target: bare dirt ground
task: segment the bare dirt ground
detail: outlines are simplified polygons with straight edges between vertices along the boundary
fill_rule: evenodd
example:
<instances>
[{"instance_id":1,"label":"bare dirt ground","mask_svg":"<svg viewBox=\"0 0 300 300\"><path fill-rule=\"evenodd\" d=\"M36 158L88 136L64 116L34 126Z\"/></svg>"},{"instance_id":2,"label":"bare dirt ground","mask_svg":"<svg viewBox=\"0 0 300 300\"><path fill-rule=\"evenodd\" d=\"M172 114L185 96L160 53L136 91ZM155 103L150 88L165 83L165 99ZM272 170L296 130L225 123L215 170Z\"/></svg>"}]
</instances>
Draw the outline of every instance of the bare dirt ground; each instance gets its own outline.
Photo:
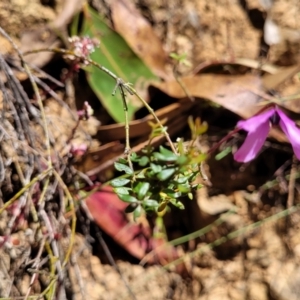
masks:
<instances>
[{"instance_id":1,"label":"bare dirt ground","mask_svg":"<svg viewBox=\"0 0 300 300\"><path fill-rule=\"evenodd\" d=\"M247 180L238 190L228 179L234 180L234 171L239 168L230 161L219 165L213 163L209 166L213 187L201 190L192 204L187 204L186 211L178 211L164 221L170 240L197 230L210 224L221 216L225 221L219 226L215 224L203 235L178 247L178 251L184 259L180 264L182 272L174 265L167 269L158 264L144 267L107 237L109 248L115 257L117 269L109 264L100 246L90 246L86 239L87 235L79 228L73 252L76 254L68 272L69 299L93 299L113 300L117 299L160 300L164 299L243 300L295 300L300 298L300 215L298 211L287 217L267 218L284 210L287 205L288 183L284 181L271 188L264 189L257 200L251 192L260 188L270 179L261 168L269 158L266 156L250 167L249 175L260 177L259 185L255 179ZM134 0L135 4L141 13L151 24L167 52L186 53L190 65L179 67L179 73L184 75L196 72L199 65L212 61L228 61L241 57L284 66L300 64L300 24L298 20L300 5L296 0L278 0L269 8L261 4L269 1L247 0L204 0L198 1L188 0L180 1ZM43 1L1 0L0 5L0 25L8 32L20 47L22 43L22 31L38 26L42 27L55 20L61 9L63 1ZM8 277L3 270L10 270L15 263L14 270L23 263L21 254L17 254L19 260L6 254L0 248L0 296L5 296L7 289L10 289ZM275 23L280 42L273 45L267 45L264 40L264 36L271 36L264 27L266 20ZM15 297L26 294L31 276L27 273L14 282ZM96 1L92 4L109 16L109 1ZM12 52L11 45L1 36L0 41L0 50L2 54ZM21 237L20 244L14 246L17 253L24 253L28 246L26 237ZM234 214L222 214L230 208L236 209ZM37 294L42 287L37 284L32 288ZM291 201L299 203L299 194ZM239 230L235 235L227 236L227 234ZM254 222L262 222L251 227ZM58 2L54 9L53 2Z\"/></svg>"}]
</instances>

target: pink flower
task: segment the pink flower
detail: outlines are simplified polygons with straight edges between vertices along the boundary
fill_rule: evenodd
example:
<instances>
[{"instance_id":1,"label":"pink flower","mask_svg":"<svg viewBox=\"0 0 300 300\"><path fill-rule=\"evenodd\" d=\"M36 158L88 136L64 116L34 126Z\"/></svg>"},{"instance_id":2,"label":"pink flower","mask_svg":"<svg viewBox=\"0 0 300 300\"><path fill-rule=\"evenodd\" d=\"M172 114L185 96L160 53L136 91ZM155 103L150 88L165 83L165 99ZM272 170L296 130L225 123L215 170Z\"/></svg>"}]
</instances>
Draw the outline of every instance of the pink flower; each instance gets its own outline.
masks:
<instances>
[{"instance_id":1,"label":"pink flower","mask_svg":"<svg viewBox=\"0 0 300 300\"><path fill-rule=\"evenodd\" d=\"M237 128L242 129L248 132L248 134L243 144L234 155L234 159L239 162L247 162L255 158L258 153L262 147L268 135L270 128L274 125L279 125L288 138L293 148L293 150L297 158L300 160L300 130L295 123L295 122L290 119L279 109L275 107L263 113L242 121L238 121Z\"/></svg>"},{"instance_id":2,"label":"pink flower","mask_svg":"<svg viewBox=\"0 0 300 300\"><path fill-rule=\"evenodd\" d=\"M74 156L76 157L80 157L84 155L86 152L88 148L86 144L82 144L78 145L71 145L70 153Z\"/></svg>"},{"instance_id":3,"label":"pink flower","mask_svg":"<svg viewBox=\"0 0 300 300\"><path fill-rule=\"evenodd\" d=\"M95 48L99 47L100 43L98 40L90 38L91 37L86 36L84 37L74 36L69 38L70 46L70 50L74 52L75 55L69 54L64 57L67 58L73 61L76 61L73 63L80 63L80 62L86 65L88 65L88 61L89 55L95 51Z\"/></svg>"}]
</instances>

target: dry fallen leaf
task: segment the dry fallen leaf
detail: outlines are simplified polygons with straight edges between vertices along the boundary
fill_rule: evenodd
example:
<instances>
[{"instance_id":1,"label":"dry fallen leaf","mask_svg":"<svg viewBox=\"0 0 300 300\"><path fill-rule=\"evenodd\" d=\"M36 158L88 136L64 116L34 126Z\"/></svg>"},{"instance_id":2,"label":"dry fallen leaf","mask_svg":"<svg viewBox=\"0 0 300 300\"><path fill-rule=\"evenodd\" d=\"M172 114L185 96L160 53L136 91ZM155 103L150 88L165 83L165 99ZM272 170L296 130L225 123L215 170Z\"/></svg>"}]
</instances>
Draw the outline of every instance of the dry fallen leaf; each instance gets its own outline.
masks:
<instances>
[{"instance_id":1,"label":"dry fallen leaf","mask_svg":"<svg viewBox=\"0 0 300 300\"><path fill-rule=\"evenodd\" d=\"M259 104L261 100L261 96L264 95L261 76L251 74L241 75L230 75L208 74L202 74L195 76L189 76L181 78L182 83L191 96L209 100L229 110L246 119L254 115L262 108ZM176 80L166 82L156 83L152 85L170 96L176 98L186 98L186 93L185 92ZM270 135L279 141L286 142L287 140L284 134L280 131L274 128L271 129Z\"/></svg>"},{"instance_id":2,"label":"dry fallen leaf","mask_svg":"<svg viewBox=\"0 0 300 300\"><path fill-rule=\"evenodd\" d=\"M276 73L272 74L267 74L263 76L263 85L265 89L270 90L275 90L278 92L278 96L275 97L280 101L281 98L290 98L290 101L284 101L280 102L280 105L296 113L300 113L300 80L298 74L300 70L300 65L297 65L289 67L279 68Z\"/></svg>"},{"instance_id":3,"label":"dry fallen leaf","mask_svg":"<svg viewBox=\"0 0 300 300\"><path fill-rule=\"evenodd\" d=\"M110 2L111 12L114 28L126 41L131 48L144 62L152 71L153 73L162 78L169 79L173 76L166 70L167 56L164 50L161 42L157 35L154 32L150 24L139 12L131 1L125 0L114 0Z\"/></svg>"},{"instance_id":4,"label":"dry fallen leaf","mask_svg":"<svg viewBox=\"0 0 300 300\"><path fill-rule=\"evenodd\" d=\"M118 156L124 152L124 146L117 141L107 143L98 147L97 149L92 149L87 152L84 156L82 161L77 165L77 169L82 172L85 173L93 169L107 161L114 158Z\"/></svg>"},{"instance_id":5,"label":"dry fallen leaf","mask_svg":"<svg viewBox=\"0 0 300 300\"><path fill-rule=\"evenodd\" d=\"M259 76L249 74L245 75L225 75L203 74L197 76L189 76L181 78L181 80L190 95L195 96L193 97L208 99L245 118L251 117L253 115L260 109L257 105L261 97L254 92L262 90L262 82ZM153 86L161 90L170 96L176 98L183 98L187 96L184 91L177 81L173 79L173 81L164 82L152 84Z\"/></svg>"},{"instance_id":6,"label":"dry fallen leaf","mask_svg":"<svg viewBox=\"0 0 300 300\"><path fill-rule=\"evenodd\" d=\"M158 119L162 120L167 119L164 125L168 126L170 122L189 110L193 104L191 101L179 101L178 103L174 103L156 111L155 113ZM102 142L106 142L111 141L125 139L125 124L114 124L110 125L100 126L97 135L98 139ZM146 137L150 133L151 129L148 123L150 121L154 122L154 119L152 115L148 115L141 119L136 120L129 122L129 130L130 138L142 137L142 136Z\"/></svg>"}]
</instances>

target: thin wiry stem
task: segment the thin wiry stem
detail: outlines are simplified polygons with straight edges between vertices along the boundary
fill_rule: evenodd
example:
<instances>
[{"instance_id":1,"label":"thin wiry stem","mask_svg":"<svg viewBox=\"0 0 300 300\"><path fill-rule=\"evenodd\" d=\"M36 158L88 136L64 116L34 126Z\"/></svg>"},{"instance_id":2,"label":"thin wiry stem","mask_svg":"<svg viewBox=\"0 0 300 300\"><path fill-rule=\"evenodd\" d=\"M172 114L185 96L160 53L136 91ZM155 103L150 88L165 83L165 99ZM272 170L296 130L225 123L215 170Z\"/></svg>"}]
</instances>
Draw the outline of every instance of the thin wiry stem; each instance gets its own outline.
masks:
<instances>
[{"instance_id":1,"label":"thin wiry stem","mask_svg":"<svg viewBox=\"0 0 300 300\"><path fill-rule=\"evenodd\" d=\"M42 52L53 52L62 54L67 55L71 55L75 57L80 60L83 60L89 64L94 66L98 68L104 72L116 81L116 87L117 87L121 86L131 94L135 95L143 104L149 112L153 117L161 129L173 152L178 155L178 153L167 131L156 115L154 111L149 105L136 91L133 87L131 87L129 83L124 83L124 81L109 70L103 66L92 60L88 58L80 56L73 52L74 51L58 48L42 48L40 49L33 50L25 53L23 55ZM115 89L112 93L112 95L115 91ZM122 104L125 105L127 104Z\"/></svg>"},{"instance_id":2,"label":"thin wiry stem","mask_svg":"<svg viewBox=\"0 0 300 300\"><path fill-rule=\"evenodd\" d=\"M49 168L34 178L25 186L20 190L10 199L0 208L0 215L2 214L4 210L5 210L15 201L31 187L32 185L41 180L51 172L52 170L53 169Z\"/></svg>"},{"instance_id":3,"label":"thin wiry stem","mask_svg":"<svg viewBox=\"0 0 300 300\"><path fill-rule=\"evenodd\" d=\"M178 153L172 141L171 140L169 135L166 129L156 115L154 111L144 99L138 94L134 88L128 85L127 84L127 88L140 100L147 109L149 112L153 117L161 129L173 152L178 155Z\"/></svg>"}]
</instances>

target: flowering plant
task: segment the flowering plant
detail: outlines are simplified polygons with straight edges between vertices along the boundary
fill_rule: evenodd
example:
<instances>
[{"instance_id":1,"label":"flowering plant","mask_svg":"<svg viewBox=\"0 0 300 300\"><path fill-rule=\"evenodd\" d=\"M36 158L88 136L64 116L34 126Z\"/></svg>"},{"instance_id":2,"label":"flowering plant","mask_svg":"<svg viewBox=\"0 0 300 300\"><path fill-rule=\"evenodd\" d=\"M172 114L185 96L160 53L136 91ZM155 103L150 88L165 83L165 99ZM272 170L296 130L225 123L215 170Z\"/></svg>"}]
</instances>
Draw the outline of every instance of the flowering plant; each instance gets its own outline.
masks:
<instances>
[{"instance_id":1,"label":"flowering plant","mask_svg":"<svg viewBox=\"0 0 300 300\"><path fill-rule=\"evenodd\" d=\"M289 140L292 146L297 159L300 159L300 130L295 123L295 122L285 115L285 113L276 106L265 112L254 116L246 120L239 121L237 125L237 129L242 129L248 132L248 134L243 144L234 155L234 159L239 162L247 162L255 158L258 153L262 147L265 141L272 126L279 125Z\"/></svg>"}]
</instances>

